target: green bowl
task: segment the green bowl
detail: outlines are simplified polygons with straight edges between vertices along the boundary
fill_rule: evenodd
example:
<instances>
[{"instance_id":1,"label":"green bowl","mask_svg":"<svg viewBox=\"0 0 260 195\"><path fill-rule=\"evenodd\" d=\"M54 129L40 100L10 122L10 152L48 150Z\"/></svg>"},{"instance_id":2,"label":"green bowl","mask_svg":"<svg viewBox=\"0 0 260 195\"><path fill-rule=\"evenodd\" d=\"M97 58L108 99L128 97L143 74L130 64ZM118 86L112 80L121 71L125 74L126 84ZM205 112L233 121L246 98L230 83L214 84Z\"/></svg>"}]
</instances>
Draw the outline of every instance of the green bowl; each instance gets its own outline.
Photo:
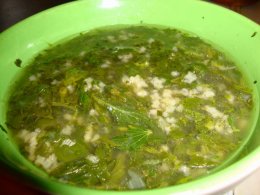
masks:
<instances>
[{"instance_id":1,"label":"green bowl","mask_svg":"<svg viewBox=\"0 0 260 195\"><path fill-rule=\"evenodd\" d=\"M85 1L77 1L59 6L43 12L29 18L0 34L0 122L2 131L0 131L0 159L11 168L19 172L29 180L41 188L51 193L62 194L92 194L96 195L101 194L155 194L200 194L222 193L233 187L238 183L260 167L260 119L255 118L256 129L244 149L242 157L230 165L223 168L209 175L184 184L158 189L139 191L122 192L106 191L102 191L76 187L60 183L51 179L44 173L33 165L22 156L6 130L5 121L6 104L8 96L8 91L16 76L23 68L18 68L14 63L16 59L21 58L23 67L40 51L61 40L74 36L80 32L84 32L97 27L118 24L138 24L141 22L145 24L157 24L171 27L194 33L221 49L246 71L249 76L251 81L258 81L255 88L255 95L259 97L260 89L260 26L249 20L233 12L206 2L195 0L166 0L162 1L156 0L89 0ZM254 111L258 112L259 106Z\"/></svg>"}]
</instances>

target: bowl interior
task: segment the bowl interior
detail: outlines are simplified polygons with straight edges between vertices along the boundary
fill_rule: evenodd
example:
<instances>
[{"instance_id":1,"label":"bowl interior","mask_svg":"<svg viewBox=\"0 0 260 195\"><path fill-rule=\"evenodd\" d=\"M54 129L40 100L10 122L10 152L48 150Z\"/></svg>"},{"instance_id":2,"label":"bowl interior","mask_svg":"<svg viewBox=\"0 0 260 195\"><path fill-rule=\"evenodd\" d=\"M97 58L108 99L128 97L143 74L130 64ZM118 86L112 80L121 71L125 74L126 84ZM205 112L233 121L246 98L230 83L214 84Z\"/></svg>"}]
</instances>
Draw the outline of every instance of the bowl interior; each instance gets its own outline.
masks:
<instances>
[{"instance_id":1,"label":"bowl interior","mask_svg":"<svg viewBox=\"0 0 260 195\"><path fill-rule=\"evenodd\" d=\"M118 24L156 24L167 26L194 33L223 51L241 67L248 77L250 82L259 81L255 85L255 100L259 96L260 90L260 26L237 14L217 6L202 1L186 0L181 1L175 0L166 0L162 2L155 0L89 0L69 3L43 12L32 17L20 23L0 34L0 49L1 53L0 72L0 123L3 131L0 131L0 143L1 159L16 169L30 175L38 184L50 191L65 194L79 194L88 192L98 194L103 192L64 185L48 179L45 173L36 168L21 156L18 151L12 140L4 130L7 129L5 125L5 119L6 103L8 96L8 89L22 69L14 65L16 59L22 59L22 67L26 66L35 55L40 51L59 41L97 27ZM259 166L260 152L260 120L258 120L259 106L256 106L254 112L256 117L253 119L256 126L254 133L244 150L244 156L233 164L224 169L206 177L184 184L160 189L131 192L143 194L172 193L180 194L194 192L200 194L209 193L223 190L224 191L255 170ZM241 170L247 170L242 173Z\"/></svg>"}]
</instances>

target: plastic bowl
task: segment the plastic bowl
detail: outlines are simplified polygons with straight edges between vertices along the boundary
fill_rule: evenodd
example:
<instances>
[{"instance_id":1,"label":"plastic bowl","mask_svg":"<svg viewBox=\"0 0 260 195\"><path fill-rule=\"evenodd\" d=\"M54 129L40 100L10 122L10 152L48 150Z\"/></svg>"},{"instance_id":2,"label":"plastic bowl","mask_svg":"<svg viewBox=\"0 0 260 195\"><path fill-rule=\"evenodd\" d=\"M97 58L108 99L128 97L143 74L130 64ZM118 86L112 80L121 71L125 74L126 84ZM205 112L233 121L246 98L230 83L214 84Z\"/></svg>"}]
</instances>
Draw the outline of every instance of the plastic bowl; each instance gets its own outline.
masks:
<instances>
[{"instance_id":1,"label":"plastic bowl","mask_svg":"<svg viewBox=\"0 0 260 195\"><path fill-rule=\"evenodd\" d=\"M184 184L158 189L126 192L102 191L76 187L60 183L51 179L39 169L35 167L20 154L17 147L9 136L5 123L6 102L8 97L8 89L15 79L15 76L23 69L16 67L14 63L17 58L22 59L22 67L26 65L38 52L46 48L51 44L81 32L90 30L97 27L116 24L137 24L141 22L145 24L157 24L171 27L194 33L221 49L226 53L247 72L251 80L259 81L255 85L257 96L260 92L260 26L249 20L233 12L207 2L191 0L166 0L162 1L154 0L89 0L87 1L78 1L62 5L48 10L31 17L17 24L11 28L0 34L0 122L2 131L0 131L0 159L6 164L20 173L41 188L51 193L64 194L91 194L95 195L102 194L155 194L199 194L199 195L225 192L252 173L260 166L260 119L256 119L256 127L254 133L246 146L242 157L228 166L209 175Z\"/></svg>"}]
</instances>

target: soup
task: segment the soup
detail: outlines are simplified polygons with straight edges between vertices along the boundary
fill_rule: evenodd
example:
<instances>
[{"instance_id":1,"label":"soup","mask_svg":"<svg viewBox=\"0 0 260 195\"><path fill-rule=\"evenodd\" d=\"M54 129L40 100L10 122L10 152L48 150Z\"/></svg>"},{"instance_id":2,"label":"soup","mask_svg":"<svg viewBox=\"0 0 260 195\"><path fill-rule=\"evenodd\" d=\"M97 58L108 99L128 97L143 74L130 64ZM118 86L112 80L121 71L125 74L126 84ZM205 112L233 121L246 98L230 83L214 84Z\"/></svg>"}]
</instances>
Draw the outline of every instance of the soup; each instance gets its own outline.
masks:
<instances>
[{"instance_id":1,"label":"soup","mask_svg":"<svg viewBox=\"0 0 260 195\"><path fill-rule=\"evenodd\" d=\"M39 54L25 70L13 89L9 101L7 116L7 123L21 151L29 160L53 177L64 183L98 189L124 190L157 188L187 182L207 174L226 161L239 147L248 133L249 121L253 107L252 92L251 87L237 66L222 53L196 36L169 28L142 26L123 26L114 28L97 29L78 36L68 41L52 47Z\"/></svg>"}]
</instances>

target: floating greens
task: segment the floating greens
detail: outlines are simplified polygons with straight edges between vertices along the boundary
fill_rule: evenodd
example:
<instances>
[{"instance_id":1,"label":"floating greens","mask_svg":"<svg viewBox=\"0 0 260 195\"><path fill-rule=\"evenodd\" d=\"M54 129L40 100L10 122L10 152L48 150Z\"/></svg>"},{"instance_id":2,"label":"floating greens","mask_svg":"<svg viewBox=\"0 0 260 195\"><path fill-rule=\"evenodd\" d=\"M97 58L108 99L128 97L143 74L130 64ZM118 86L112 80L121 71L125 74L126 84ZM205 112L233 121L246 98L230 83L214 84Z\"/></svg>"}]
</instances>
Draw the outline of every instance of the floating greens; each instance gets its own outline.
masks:
<instances>
[{"instance_id":1,"label":"floating greens","mask_svg":"<svg viewBox=\"0 0 260 195\"><path fill-rule=\"evenodd\" d=\"M68 184L98 189L117 190L128 190L158 188L187 182L208 174L221 165L238 149L247 135L250 124L251 113L254 105L251 88L238 67L223 54L197 37L174 29L144 26L120 26L94 30L80 35L73 39L56 45L40 53L28 67L23 66L24 74L18 79L9 99L6 124L11 131L22 153L34 164L48 173L51 177ZM18 58L14 63L21 68L21 62Z\"/></svg>"}]
</instances>

